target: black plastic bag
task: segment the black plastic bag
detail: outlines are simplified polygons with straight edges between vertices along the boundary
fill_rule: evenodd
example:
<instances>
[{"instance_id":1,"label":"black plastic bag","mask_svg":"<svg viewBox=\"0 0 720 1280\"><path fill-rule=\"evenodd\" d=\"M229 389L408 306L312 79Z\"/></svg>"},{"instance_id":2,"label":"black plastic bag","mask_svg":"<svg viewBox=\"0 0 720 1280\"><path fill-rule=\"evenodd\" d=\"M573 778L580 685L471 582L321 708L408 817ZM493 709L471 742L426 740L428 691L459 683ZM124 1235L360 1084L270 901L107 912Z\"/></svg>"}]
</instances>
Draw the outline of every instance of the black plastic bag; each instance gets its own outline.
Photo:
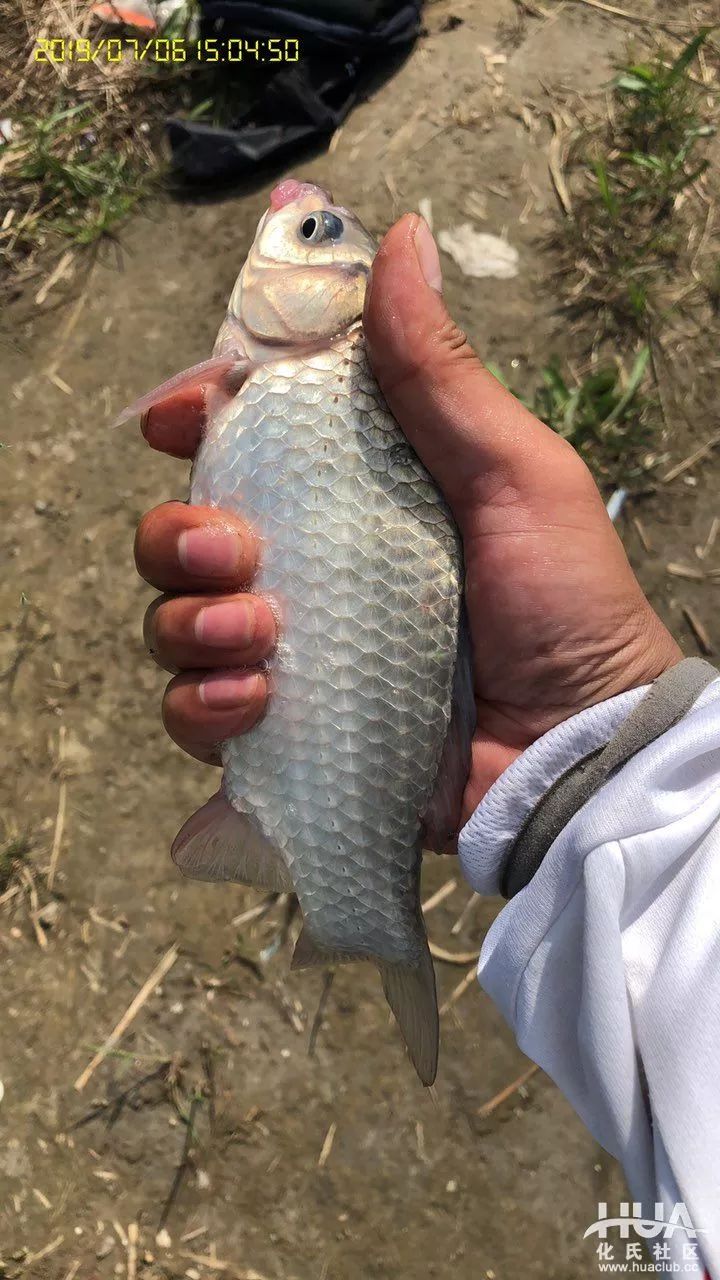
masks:
<instances>
[{"instance_id":1,"label":"black plastic bag","mask_svg":"<svg viewBox=\"0 0 720 1280\"><path fill-rule=\"evenodd\" d=\"M264 164L281 163L329 137L346 116L369 80L392 68L411 45L419 30L422 0L284 0L283 5L257 3L246 0L201 0L201 38L264 40L275 38L298 39L301 57L297 63L278 63L278 69L265 79L256 100L225 129L197 121L172 119L166 124L175 167L188 181L213 182L253 178ZM242 75L243 63L222 62L222 75Z\"/></svg>"}]
</instances>

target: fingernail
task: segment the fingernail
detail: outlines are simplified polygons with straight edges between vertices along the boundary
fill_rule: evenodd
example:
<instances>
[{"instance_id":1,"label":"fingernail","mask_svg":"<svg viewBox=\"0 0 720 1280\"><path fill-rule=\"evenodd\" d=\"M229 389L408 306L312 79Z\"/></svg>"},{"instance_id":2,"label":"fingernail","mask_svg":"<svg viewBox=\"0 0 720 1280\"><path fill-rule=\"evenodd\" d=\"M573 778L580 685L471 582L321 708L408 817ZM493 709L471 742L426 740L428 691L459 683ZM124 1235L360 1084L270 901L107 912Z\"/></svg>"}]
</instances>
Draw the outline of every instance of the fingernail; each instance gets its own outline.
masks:
<instances>
[{"instance_id":1,"label":"fingernail","mask_svg":"<svg viewBox=\"0 0 720 1280\"><path fill-rule=\"evenodd\" d=\"M214 647L235 648L247 648L253 641L256 628L255 610L250 601L241 601L222 602L202 608L196 618L194 630L196 639L200 642Z\"/></svg>"},{"instance_id":2,"label":"fingernail","mask_svg":"<svg viewBox=\"0 0 720 1280\"><path fill-rule=\"evenodd\" d=\"M181 566L188 572L196 576L223 577L231 576L238 569L241 552L241 539L238 535L227 530L196 527L181 533L178 542L178 556Z\"/></svg>"},{"instance_id":3,"label":"fingernail","mask_svg":"<svg viewBox=\"0 0 720 1280\"><path fill-rule=\"evenodd\" d=\"M414 240L416 253L421 270L427 284L438 293L442 294L442 273L438 249L432 234L425 220L421 218L415 231Z\"/></svg>"},{"instance_id":4,"label":"fingernail","mask_svg":"<svg viewBox=\"0 0 720 1280\"><path fill-rule=\"evenodd\" d=\"M206 676L199 685L199 695L203 703L210 709L227 710L240 707L250 702L257 691L261 677L255 672L217 672Z\"/></svg>"}]
</instances>

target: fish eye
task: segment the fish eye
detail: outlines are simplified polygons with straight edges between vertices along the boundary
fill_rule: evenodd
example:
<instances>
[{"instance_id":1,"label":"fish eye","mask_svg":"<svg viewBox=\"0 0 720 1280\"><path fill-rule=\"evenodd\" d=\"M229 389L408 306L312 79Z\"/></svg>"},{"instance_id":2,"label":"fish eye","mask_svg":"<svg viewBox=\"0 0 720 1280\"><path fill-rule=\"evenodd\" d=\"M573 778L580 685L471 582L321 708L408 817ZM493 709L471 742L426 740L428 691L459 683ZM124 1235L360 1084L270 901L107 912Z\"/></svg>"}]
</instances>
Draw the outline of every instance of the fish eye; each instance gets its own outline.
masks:
<instances>
[{"instance_id":1,"label":"fish eye","mask_svg":"<svg viewBox=\"0 0 720 1280\"><path fill-rule=\"evenodd\" d=\"M308 243L320 243L324 241L336 241L340 239L344 231L344 225L341 219L334 214L327 211L318 211L307 216L300 225L300 238Z\"/></svg>"}]
</instances>

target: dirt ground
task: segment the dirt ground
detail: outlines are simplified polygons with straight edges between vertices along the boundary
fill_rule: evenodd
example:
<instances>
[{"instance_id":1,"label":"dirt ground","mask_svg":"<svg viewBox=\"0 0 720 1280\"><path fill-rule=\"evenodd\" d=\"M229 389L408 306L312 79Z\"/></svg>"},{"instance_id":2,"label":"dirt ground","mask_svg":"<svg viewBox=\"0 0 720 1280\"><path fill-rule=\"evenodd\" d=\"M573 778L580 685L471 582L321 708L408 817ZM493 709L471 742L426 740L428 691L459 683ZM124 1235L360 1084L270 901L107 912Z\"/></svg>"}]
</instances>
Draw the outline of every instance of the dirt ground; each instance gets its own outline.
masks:
<instances>
[{"instance_id":1,"label":"dirt ground","mask_svg":"<svg viewBox=\"0 0 720 1280\"><path fill-rule=\"evenodd\" d=\"M0 1080L0 1274L45 1277L256 1277L260 1280L572 1280L597 1273L591 1241L582 1241L599 1199L617 1201L623 1184L615 1164L589 1137L552 1083L541 1073L483 1120L478 1109L528 1066L489 1000L471 985L443 1017L441 1069L432 1094L415 1082L372 970L354 966L337 973L311 1059L307 1040L323 983L322 974L288 976L288 950L260 959L281 923L282 911L236 927L231 920L260 899L242 888L197 885L181 880L166 853L179 824L212 792L216 777L172 748L158 720L164 676L144 657L139 624L152 593L136 578L132 558L133 530L144 509L187 490L186 467L148 452L134 426L110 433L108 420L131 396L208 354L235 276L267 197L267 188L216 203L160 203L123 233L121 251L100 256L78 304L16 305L2 318L3 441L11 447L1 453L0 784L4 837L28 838L30 877L0 909ZM511 0L443 3L429 10L428 30L403 68L352 114L331 152L301 166L300 173L329 186L378 234L403 210L430 196L437 229L465 221L469 193L485 195L488 231L505 232L521 254L517 280L472 282L444 258L447 301L482 355L527 381L554 353L573 351L558 305L555 264L544 238L559 215L547 168L549 94L600 89L631 33L626 24L577 3L555 6L552 19L520 18ZM620 527L644 586L688 654L698 650L681 608L690 605L719 643L715 583L667 576L667 561L692 564L718 510L718 462L711 456L626 509ZM698 370L679 337L675 345L680 379L667 388L669 467L713 434L713 358ZM449 933L470 894L451 860L430 860L424 895L457 877L457 887L427 919L432 938L455 951L475 951L500 905L480 903L458 934ZM164 954L176 941L180 957L82 1091L73 1085ZM471 966L437 965L443 1001ZM65 807L53 893L45 884L62 798ZM465 126L451 115L458 103L478 115ZM33 884L45 922L32 926ZM632 517L640 515L650 550L643 549ZM523 103L537 115L537 129L522 122Z\"/></svg>"}]
</instances>

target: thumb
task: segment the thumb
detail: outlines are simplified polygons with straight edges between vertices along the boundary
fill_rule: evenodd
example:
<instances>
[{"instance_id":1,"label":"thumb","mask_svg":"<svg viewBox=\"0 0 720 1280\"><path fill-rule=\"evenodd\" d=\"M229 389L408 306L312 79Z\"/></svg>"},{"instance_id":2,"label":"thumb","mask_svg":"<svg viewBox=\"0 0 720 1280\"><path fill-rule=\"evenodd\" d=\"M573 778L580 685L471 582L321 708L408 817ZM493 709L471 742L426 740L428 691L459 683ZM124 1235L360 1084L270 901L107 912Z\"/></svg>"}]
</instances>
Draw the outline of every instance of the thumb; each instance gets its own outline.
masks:
<instances>
[{"instance_id":1,"label":"thumb","mask_svg":"<svg viewBox=\"0 0 720 1280\"><path fill-rule=\"evenodd\" d=\"M441 296L441 270L437 247L426 222L416 214L407 214L389 229L374 260L365 304L364 327L372 368L393 414L425 466L439 484L458 521L480 503L520 501L523 506L547 500L549 472L557 482L559 464L577 466L575 451L530 413L484 367L448 313Z\"/></svg>"}]
</instances>

